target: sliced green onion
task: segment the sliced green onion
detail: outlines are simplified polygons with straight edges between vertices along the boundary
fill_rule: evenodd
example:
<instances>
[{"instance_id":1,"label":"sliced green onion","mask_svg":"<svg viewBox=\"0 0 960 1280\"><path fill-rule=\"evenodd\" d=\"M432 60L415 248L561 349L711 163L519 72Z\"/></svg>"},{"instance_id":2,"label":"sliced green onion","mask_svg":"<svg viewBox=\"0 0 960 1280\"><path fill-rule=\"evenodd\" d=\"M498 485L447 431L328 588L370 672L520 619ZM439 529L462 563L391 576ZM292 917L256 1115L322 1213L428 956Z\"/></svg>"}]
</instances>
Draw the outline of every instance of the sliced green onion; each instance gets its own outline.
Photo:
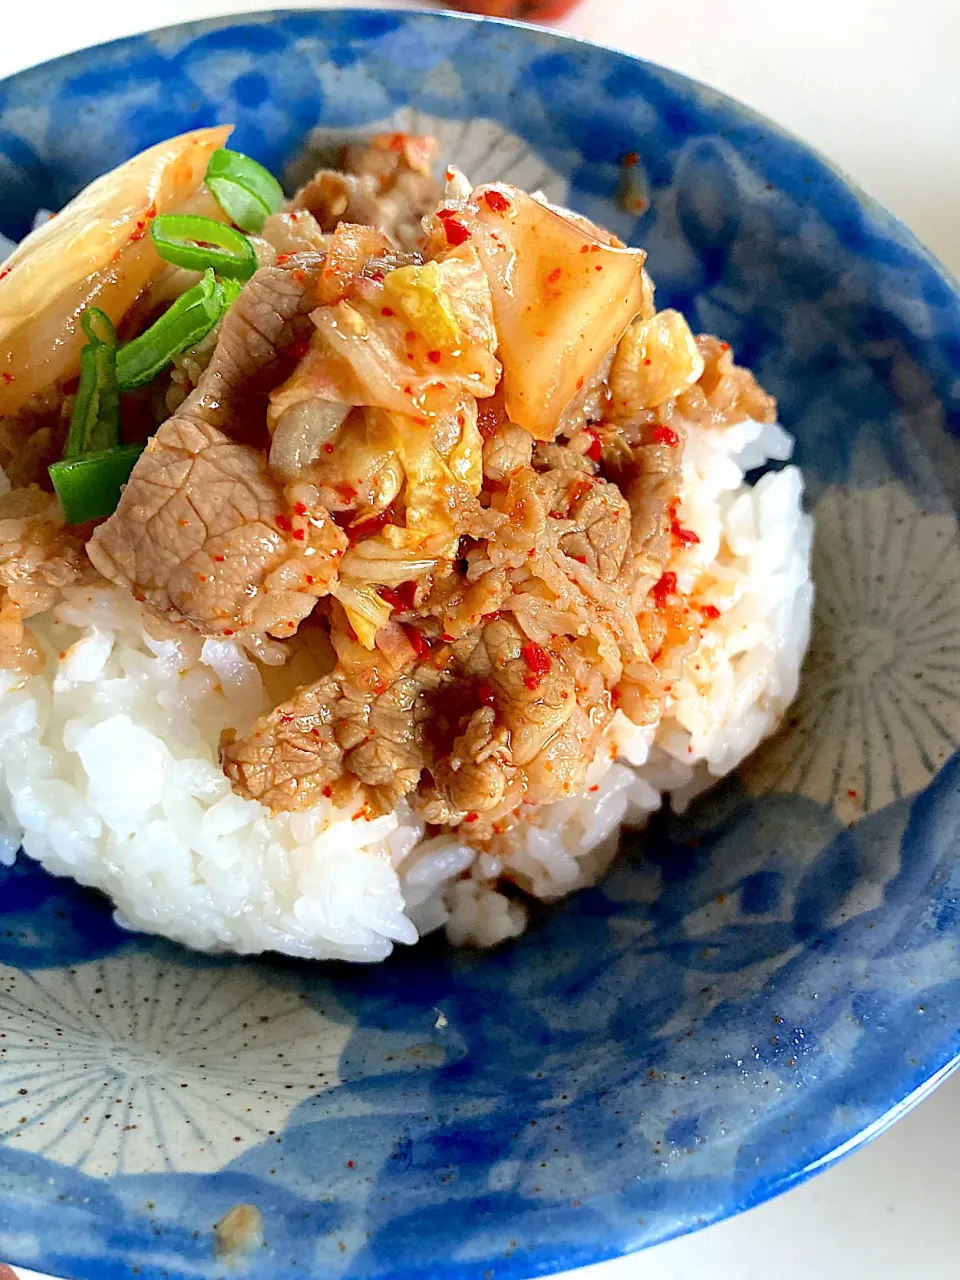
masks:
<instances>
[{"instance_id":1,"label":"sliced green onion","mask_svg":"<svg viewBox=\"0 0 960 1280\"><path fill-rule=\"evenodd\" d=\"M145 332L120 348L116 358L117 380L120 390L129 390L152 381L177 355L202 339L216 323L225 309L224 287L216 281L212 270L208 270L203 279L179 297L163 315Z\"/></svg>"},{"instance_id":2,"label":"sliced green onion","mask_svg":"<svg viewBox=\"0 0 960 1280\"><path fill-rule=\"evenodd\" d=\"M219 282L223 290L225 302L224 309L229 309L236 300L242 289L242 284L236 280L224 279Z\"/></svg>"},{"instance_id":3,"label":"sliced green onion","mask_svg":"<svg viewBox=\"0 0 960 1280\"><path fill-rule=\"evenodd\" d=\"M81 326L88 339L91 343L116 348L117 344L116 332L113 324L109 317L101 310L95 307L86 307L81 316Z\"/></svg>"},{"instance_id":4,"label":"sliced green onion","mask_svg":"<svg viewBox=\"0 0 960 1280\"><path fill-rule=\"evenodd\" d=\"M252 244L242 233L213 219L191 214L161 214L151 222L151 237L160 257L179 266L195 270L213 269L221 276L244 280L253 275L257 267L257 258Z\"/></svg>"},{"instance_id":5,"label":"sliced green onion","mask_svg":"<svg viewBox=\"0 0 960 1280\"><path fill-rule=\"evenodd\" d=\"M50 466L49 471L66 523L76 525L112 514L117 507L122 489L144 447L140 444L118 446L65 459Z\"/></svg>"},{"instance_id":6,"label":"sliced green onion","mask_svg":"<svg viewBox=\"0 0 960 1280\"><path fill-rule=\"evenodd\" d=\"M96 308L86 308L81 316L81 325L89 340L80 353L80 379L64 452L66 458L74 457L93 449L108 449L118 443L120 416L117 377L117 341L113 324L104 312Z\"/></svg>"},{"instance_id":7,"label":"sliced green onion","mask_svg":"<svg viewBox=\"0 0 960 1280\"><path fill-rule=\"evenodd\" d=\"M211 156L205 176L205 184L234 224L249 233L260 233L268 215L281 210L285 198L281 186L269 171L255 161L241 153L225 149L217 149Z\"/></svg>"}]
</instances>

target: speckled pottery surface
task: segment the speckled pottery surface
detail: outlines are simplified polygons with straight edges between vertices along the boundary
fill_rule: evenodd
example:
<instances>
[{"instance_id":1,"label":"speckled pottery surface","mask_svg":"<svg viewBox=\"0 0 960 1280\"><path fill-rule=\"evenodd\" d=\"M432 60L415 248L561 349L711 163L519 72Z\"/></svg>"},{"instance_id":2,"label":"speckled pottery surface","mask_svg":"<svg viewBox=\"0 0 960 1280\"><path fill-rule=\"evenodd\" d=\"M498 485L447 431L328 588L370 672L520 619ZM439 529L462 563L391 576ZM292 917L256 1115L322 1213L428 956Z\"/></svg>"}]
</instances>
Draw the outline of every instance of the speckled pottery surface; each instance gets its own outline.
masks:
<instances>
[{"instance_id":1,"label":"speckled pottery surface","mask_svg":"<svg viewBox=\"0 0 960 1280\"><path fill-rule=\"evenodd\" d=\"M471 1280L545 1273L647 1245L769 1197L880 1129L952 1067L960 1050L960 873L956 865L960 811L960 552L956 516L960 487L960 304L955 286L906 231L801 145L737 105L674 74L544 32L429 13L287 12L178 27L75 55L0 83L0 233L19 238L38 207L56 207L93 176L161 137L213 121L236 120L235 146L288 174L306 134L318 122L335 137L387 123L438 130L447 153L476 179L501 178L544 190L646 247L661 299L728 339L780 400L817 517L815 634L801 696L780 737L683 818L665 817L642 842L633 837L604 883L543 917L525 938L490 955L451 953L432 940L375 968L202 957L119 929L106 901L21 860L0 872L0 1258L80 1280L227 1276L234 1262L218 1255L213 1227L234 1204L256 1206L264 1234L245 1264L258 1276ZM0 759L17 750L14 730L0 722Z\"/></svg>"}]
</instances>

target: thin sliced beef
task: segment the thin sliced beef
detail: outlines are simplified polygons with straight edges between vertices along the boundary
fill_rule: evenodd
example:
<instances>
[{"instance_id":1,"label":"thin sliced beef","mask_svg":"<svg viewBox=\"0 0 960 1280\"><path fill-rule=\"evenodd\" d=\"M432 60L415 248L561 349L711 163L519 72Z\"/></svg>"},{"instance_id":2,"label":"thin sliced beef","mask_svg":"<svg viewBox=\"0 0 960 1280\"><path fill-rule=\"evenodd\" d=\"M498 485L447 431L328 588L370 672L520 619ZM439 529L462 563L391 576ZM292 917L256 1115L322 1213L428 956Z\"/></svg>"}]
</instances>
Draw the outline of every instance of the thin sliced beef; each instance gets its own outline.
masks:
<instances>
[{"instance_id":1,"label":"thin sliced beef","mask_svg":"<svg viewBox=\"0 0 960 1280\"><path fill-rule=\"evenodd\" d=\"M509 825L509 816L521 801L546 802L578 792L611 712L609 694L576 642L560 643L552 655L535 648L538 659L532 670L529 640L513 621L496 618L454 645L439 645L428 660L416 662L379 693L359 687L341 669L302 689L258 720L246 738L227 731L221 741L221 762L238 795L259 800L275 810L306 810L324 796L342 805L360 797L371 813L387 813L406 795L426 821L454 827L465 822L472 837L491 835L495 826Z\"/></svg>"},{"instance_id":2,"label":"thin sliced beef","mask_svg":"<svg viewBox=\"0 0 960 1280\"><path fill-rule=\"evenodd\" d=\"M0 668L24 675L37 674L45 667L45 656L36 639L24 624L29 619L50 609L58 598L62 588L75 582L82 571L82 541L63 529L61 514L56 500L34 486L12 491L0 498Z\"/></svg>"},{"instance_id":3,"label":"thin sliced beef","mask_svg":"<svg viewBox=\"0 0 960 1280\"><path fill-rule=\"evenodd\" d=\"M193 396L181 407L178 416L215 427L235 440L263 444L268 393L282 377L285 350L312 331L308 313L317 305L317 294L326 264L325 254L304 253L291 256L284 264L258 269L224 319L216 348Z\"/></svg>"},{"instance_id":4,"label":"thin sliced beef","mask_svg":"<svg viewBox=\"0 0 960 1280\"><path fill-rule=\"evenodd\" d=\"M260 451L234 442L211 425L179 415L161 426L137 464L114 516L96 530L86 549L94 566L111 581L127 586L158 611L185 620L205 634L268 633L281 639L290 636L335 581L338 557L347 541L321 505L299 511L273 478Z\"/></svg>"},{"instance_id":5,"label":"thin sliced beef","mask_svg":"<svg viewBox=\"0 0 960 1280\"><path fill-rule=\"evenodd\" d=\"M411 675L400 678L378 695L351 685L339 671L297 691L294 696L258 720L250 734L240 740L229 730L221 738L221 758L224 770L238 794L259 800L274 810L304 810L318 803L324 795L343 807L360 793L374 813L390 812L397 800L416 787L425 761L418 734L428 708L422 697L424 682Z\"/></svg>"},{"instance_id":6,"label":"thin sliced beef","mask_svg":"<svg viewBox=\"0 0 960 1280\"><path fill-rule=\"evenodd\" d=\"M277 380L283 350L295 339L297 321L311 309L324 261L321 255L299 255L283 266L261 269L247 285L223 323L216 349L194 392L153 437L135 467L115 514L96 530L87 548L91 562L111 581L124 585L158 611L188 622L206 634L261 633L288 637L335 581L337 561L347 541L307 486L283 488L270 472L264 452L241 441L256 433L263 437L268 388Z\"/></svg>"},{"instance_id":7,"label":"thin sliced beef","mask_svg":"<svg viewBox=\"0 0 960 1280\"><path fill-rule=\"evenodd\" d=\"M444 189L432 176L429 166L437 150L432 140L400 134L379 135L368 143L346 147L340 170L321 168L297 192L290 203L291 210L309 210L324 232L333 232L341 221L376 227L398 248L407 252L417 248L422 240L421 218L435 211Z\"/></svg>"},{"instance_id":8,"label":"thin sliced beef","mask_svg":"<svg viewBox=\"0 0 960 1280\"><path fill-rule=\"evenodd\" d=\"M389 646L393 669L379 646L360 664L349 662L351 645L335 605L332 621L339 669L262 717L247 738L225 737L221 759L237 793L282 808L307 808L325 789L337 799L359 793L372 811L385 812L404 794L427 822L468 827L470 839L488 839L509 824L519 802L546 803L578 791L613 709L610 693L625 666L646 659L633 619L615 616L624 564L629 564L630 511L615 487L577 464L583 455L556 447L564 466L538 473L528 465L533 441L516 438L516 429L509 433L517 466L489 509L486 533L476 539L455 568L437 579L423 600L394 598L400 620ZM358 724L367 736L362 742L353 736Z\"/></svg>"}]
</instances>

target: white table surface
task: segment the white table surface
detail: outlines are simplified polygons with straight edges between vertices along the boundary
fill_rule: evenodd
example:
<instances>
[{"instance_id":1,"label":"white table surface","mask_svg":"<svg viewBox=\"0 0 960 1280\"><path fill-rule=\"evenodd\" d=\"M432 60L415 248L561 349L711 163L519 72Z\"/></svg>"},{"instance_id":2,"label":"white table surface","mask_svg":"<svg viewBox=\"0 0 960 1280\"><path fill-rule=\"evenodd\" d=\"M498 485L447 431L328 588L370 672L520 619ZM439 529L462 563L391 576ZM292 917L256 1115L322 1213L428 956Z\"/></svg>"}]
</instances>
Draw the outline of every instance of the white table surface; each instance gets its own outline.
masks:
<instances>
[{"instance_id":1,"label":"white table surface","mask_svg":"<svg viewBox=\"0 0 960 1280\"><path fill-rule=\"evenodd\" d=\"M757 0L684 0L587 0L560 25L566 30L624 48L714 85L769 115L819 148L910 225L956 275L960 268L960 0ZM773 1270L781 1280L956 1280L960 1273L960 1162L954 1157L960 1126L960 1074L883 1137L811 1182L741 1217L633 1257L575 1272L577 1280L767 1280ZM46 6L3 4L0 77L57 54L153 26L259 6L255 0L155 0L147 9L119 0L67 4L49 0ZM298 0L276 0L294 8Z\"/></svg>"}]
</instances>

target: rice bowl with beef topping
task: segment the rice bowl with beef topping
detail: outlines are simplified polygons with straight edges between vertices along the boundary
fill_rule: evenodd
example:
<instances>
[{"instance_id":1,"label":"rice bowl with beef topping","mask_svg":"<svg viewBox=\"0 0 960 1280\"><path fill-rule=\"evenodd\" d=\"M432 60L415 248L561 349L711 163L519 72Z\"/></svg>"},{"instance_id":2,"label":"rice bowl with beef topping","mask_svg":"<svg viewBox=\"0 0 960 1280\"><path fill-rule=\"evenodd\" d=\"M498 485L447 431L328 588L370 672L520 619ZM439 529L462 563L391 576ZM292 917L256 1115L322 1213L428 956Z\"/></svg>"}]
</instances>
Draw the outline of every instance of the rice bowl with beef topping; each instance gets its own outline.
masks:
<instances>
[{"instance_id":1,"label":"rice bowl with beef topping","mask_svg":"<svg viewBox=\"0 0 960 1280\"><path fill-rule=\"evenodd\" d=\"M346 150L342 171L321 170L289 201L254 162L225 149L223 128L175 138L100 180L16 250L0 280L0 453L7 491L0 500L0 804L7 860L19 851L111 896L122 923L200 948L373 961L441 926L453 943L488 947L523 932L531 899L554 900L597 879L614 855L621 826L641 826L669 795L680 806L742 761L777 725L795 694L810 627L810 530L798 469L786 465L747 485L745 472L790 458L793 440L775 421L775 404L720 339L693 334L678 311L657 309L643 254L580 217L503 183L474 188L452 169L445 190L433 182L431 139L384 134Z\"/></svg>"}]
</instances>

